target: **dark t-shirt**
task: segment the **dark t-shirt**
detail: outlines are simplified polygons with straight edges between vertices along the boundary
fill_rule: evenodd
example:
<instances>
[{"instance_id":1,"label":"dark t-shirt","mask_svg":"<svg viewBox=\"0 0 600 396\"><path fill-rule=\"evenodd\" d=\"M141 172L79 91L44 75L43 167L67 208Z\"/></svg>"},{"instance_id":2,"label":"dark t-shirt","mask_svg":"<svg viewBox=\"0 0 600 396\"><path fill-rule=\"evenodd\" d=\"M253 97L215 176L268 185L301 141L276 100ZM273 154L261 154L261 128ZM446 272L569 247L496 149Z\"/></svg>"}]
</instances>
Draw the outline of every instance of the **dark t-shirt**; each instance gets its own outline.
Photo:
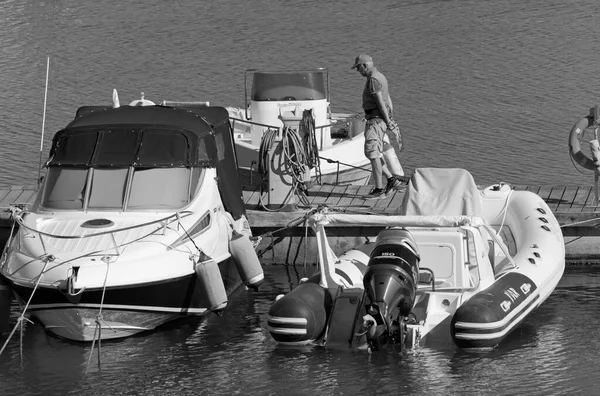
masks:
<instances>
[{"instance_id":1,"label":"dark t-shirt","mask_svg":"<svg viewBox=\"0 0 600 396\"><path fill-rule=\"evenodd\" d=\"M388 82L384 75L375 68L373 68L367 79L362 95L362 106L365 112L371 112L374 110L378 110L377 102L374 95L378 92L382 92L383 99L389 110L389 105L387 102L389 94L388 93Z\"/></svg>"}]
</instances>

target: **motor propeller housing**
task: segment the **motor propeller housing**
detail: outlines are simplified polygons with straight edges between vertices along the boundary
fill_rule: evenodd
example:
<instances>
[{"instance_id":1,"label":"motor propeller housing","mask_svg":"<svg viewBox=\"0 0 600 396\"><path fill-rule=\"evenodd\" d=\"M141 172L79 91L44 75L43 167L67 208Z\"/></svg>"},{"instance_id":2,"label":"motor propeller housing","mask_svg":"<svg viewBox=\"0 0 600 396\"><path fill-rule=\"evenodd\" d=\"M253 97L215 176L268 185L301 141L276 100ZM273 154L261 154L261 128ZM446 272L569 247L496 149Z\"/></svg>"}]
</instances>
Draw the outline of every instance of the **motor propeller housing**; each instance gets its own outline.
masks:
<instances>
[{"instance_id":1,"label":"motor propeller housing","mask_svg":"<svg viewBox=\"0 0 600 396\"><path fill-rule=\"evenodd\" d=\"M401 228L389 228L379 233L375 247L372 251L363 282L367 298L366 310L369 315L373 316L378 323L384 324L390 333L393 327L393 322L399 318L408 316L414 305L418 281L419 265L420 258L414 238L408 230Z\"/></svg>"}]
</instances>

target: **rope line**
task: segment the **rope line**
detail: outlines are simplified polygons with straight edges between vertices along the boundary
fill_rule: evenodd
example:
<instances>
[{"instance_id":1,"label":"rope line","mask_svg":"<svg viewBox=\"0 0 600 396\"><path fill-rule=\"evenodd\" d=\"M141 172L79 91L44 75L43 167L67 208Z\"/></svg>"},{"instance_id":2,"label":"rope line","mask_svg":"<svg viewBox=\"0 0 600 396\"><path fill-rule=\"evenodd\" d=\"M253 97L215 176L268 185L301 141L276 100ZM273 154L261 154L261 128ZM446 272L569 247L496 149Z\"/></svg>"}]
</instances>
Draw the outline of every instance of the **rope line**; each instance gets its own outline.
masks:
<instances>
[{"instance_id":1,"label":"rope line","mask_svg":"<svg viewBox=\"0 0 600 396\"><path fill-rule=\"evenodd\" d=\"M86 367L85 373L87 374L92 357L95 345L96 339L98 340L98 367L100 370L101 364L101 342L102 338L101 334L102 330L102 321L110 328L110 326L103 320L102 312L105 296L107 279L109 270L110 262L110 256L104 256L101 260L106 262L107 266L104 279L102 292L100 305L98 313L96 317L95 323L96 323L90 354Z\"/></svg>"},{"instance_id":2,"label":"rope line","mask_svg":"<svg viewBox=\"0 0 600 396\"><path fill-rule=\"evenodd\" d=\"M279 211L289 203L294 194L298 196L299 200L305 204L309 204L307 197L307 189L304 178L306 174L310 169L307 160L307 153L305 152L304 145L299 133L295 129L285 126L282 131L282 152L284 160L284 170L292 177L292 185L291 190L279 207L275 209L269 209L263 202L263 198L265 187L268 183L269 173L269 155L276 141L279 130L270 128L265 131L259 147L258 170L260 176L262 180L261 193L259 197L259 206L266 211ZM309 120L305 123L309 124Z\"/></svg>"},{"instance_id":3,"label":"rope line","mask_svg":"<svg viewBox=\"0 0 600 396\"><path fill-rule=\"evenodd\" d=\"M328 162L329 163L334 163L346 166L351 168L358 169L371 172L370 171L372 170L370 168L362 166L358 166L347 163L341 161L328 158L327 157L319 156L319 158Z\"/></svg>"},{"instance_id":4,"label":"rope line","mask_svg":"<svg viewBox=\"0 0 600 396\"><path fill-rule=\"evenodd\" d=\"M316 138L316 134L315 121L311 110L304 110L303 113L302 119L299 125L299 129L300 135L304 137L303 143L306 156L306 166L310 169L315 169L316 178L318 184L321 184L321 174L318 145Z\"/></svg>"},{"instance_id":5,"label":"rope line","mask_svg":"<svg viewBox=\"0 0 600 396\"><path fill-rule=\"evenodd\" d=\"M16 330L19 326L21 329L21 359L22 357L22 338L23 330L22 323L24 320L28 321L32 323L29 319L25 318L25 313L26 313L38 287L40 283L42 276L45 272L47 266L49 261L54 261L54 256L50 255L46 255L44 261L44 266L41 271L37 278L36 283L22 312L18 319L16 324L0 350L0 356L2 354Z\"/></svg>"}]
</instances>

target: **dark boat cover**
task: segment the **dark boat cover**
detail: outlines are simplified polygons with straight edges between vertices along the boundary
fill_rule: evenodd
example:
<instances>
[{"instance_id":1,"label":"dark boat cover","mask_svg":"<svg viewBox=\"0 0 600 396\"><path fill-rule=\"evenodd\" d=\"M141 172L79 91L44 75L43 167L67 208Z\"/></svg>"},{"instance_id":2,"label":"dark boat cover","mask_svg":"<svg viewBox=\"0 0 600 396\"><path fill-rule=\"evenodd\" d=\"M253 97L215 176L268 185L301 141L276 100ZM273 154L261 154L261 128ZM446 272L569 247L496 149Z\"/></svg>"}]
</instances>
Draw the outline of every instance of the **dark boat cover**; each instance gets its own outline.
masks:
<instances>
[{"instance_id":1,"label":"dark boat cover","mask_svg":"<svg viewBox=\"0 0 600 396\"><path fill-rule=\"evenodd\" d=\"M158 106L124 106L117 108L101 106L85 106L78 109L76 118L54 136L50 153L46 166L92 167L105 168L133 166L137 168L176 167L196 167L217 168L218 186L225 208L235 219L239 219L245 212L238 175L237 162L228 112L225 108L190 105L178 107Z\"/></svg>"}]
</instances>

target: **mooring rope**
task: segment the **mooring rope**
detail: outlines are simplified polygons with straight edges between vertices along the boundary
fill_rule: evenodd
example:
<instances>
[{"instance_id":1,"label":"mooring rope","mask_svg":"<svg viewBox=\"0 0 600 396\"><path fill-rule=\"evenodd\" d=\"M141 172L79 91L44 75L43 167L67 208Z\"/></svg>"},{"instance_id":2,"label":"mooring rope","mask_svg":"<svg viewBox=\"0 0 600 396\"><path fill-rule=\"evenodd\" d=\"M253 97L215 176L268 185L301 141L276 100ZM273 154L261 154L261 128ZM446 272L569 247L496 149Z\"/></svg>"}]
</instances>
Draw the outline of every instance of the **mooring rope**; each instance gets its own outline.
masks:
<instances>
[{"instance_id":1,"label":"mooring rope","mask_svg":"<svg viewBox=\"0 0 600 396\"><path fill-rule=\"evenodd\" d=\"M320 208L315 208L308 211L302 216L292 220L285 225L285 226L272 231L267 232L257 237L260 238L271 237L271 243L266 247L257 253L258 257L262 257L265 253L273 248L275 244L280 242L283 238L283 237L275 243L274 235L284 230L295 227L306 221L306 220L320 209Z\"/></svg>"},{"instance_id":2,"label":"mooring rope","mask_svg":"<svg viewBox=\"0 0 600 396\"><path fill-rule=\"evenodd\" d=\"M259 148L258 167L258 172L263 182L267 182L269 171L269 165L268 161L269 157L269 153L276 139L278 133L278 129L268 128L263 134L260 144Z\"/></svg>"},{"instance_id":3,"label":"mooring rope","mask_svg":"<svg viewBox=\"0 0 600 396\"><path fill-rule=\"evenodd\" d=\"M25 320L32 323L29 319L25 318L26 313L38 287L41 281L42 276L44 273L49 262L54 260L54 256L50 255L46 255L44 258L44 266L41 271L37 278L35 285L23 310L17 321L17 322L7 339L0 350L0 354L1 356L9 342L11 338L14 334L19 325L21 329L21 338L20 347L21 359L22 357L22 339L23 329L22 324Z\"/></svg>"},{"instance_id":4,"label":"mooring rope","mask_svg":"<svg viewBox=\"0 0 600 396\"><path fill-rule=\"evenodd\" d=\"M304 110L299 126L300 135L305 136L303 141L306 159L306 165L309 170L314 168L316 177L317 183L321 185L321 175L319 151L318 143L316 139L316 135L315 120L313 116L312 110Z\"/></svg>"},{"instance_id":5,"label":"mooring rope","mask_svg":"<svg viewBox=\"0 0 600 396\"><path fill-rule=\"evenodd\" d=\"M110 256L103 256L102 261L106 262L107 267L103 284L102 293L99 310L95 322L96 324L89 357L86 367L85 373L87 374L91 360L92 358L96 340L96 335L98 335L98 368L101 369L101 343L102 337L101 333L102 329L102 322L106 323L108 327L110 327L104 320L102 316L102 312L105 296L107 280L110 264Z\"/></svg>"},{"instance_id":6,"label":"mooring rope","mask_svg":"<svg viewBox=\"0 0 600 396\"><path fill-rule=\"evenodd\" d=\"M336 160L321 156L319 156L319 158L328 162L329 163L334 163L346 166L352 168L367 171L369 171L370 173L371 169L369 167L359 166L354 165L337 160Z\"/></svg>"},{"instance_id":7,"label":"mooring rope","mask_svg":"<svg viewBox=\"0 0 600 396\"><path fill-rule=\"evenodd\" d=\"M308 158L302 141L298 131L290 127L286 126L283 130L282 137L283 151L286 165L289 169L296 188L304 188L304 178L306 173L309 169L308 162Z\"/></svg>"},{"instance_id":8,"label":"mooring rope","mask_svg":"<svg viewBox=\"0 0 600 396\"><path fill-rule=\"evenodd\" d=\"M278 211L285 207L289 202L294 194L297 195L302 202L307 203L306 193L307 189L304 183L304 177L307 170L306 157L302 142L298 133L295 129L285 126L282 131L282 140L283 156L286 168L292 178L292 187L290 192L282 203L275 209L269 209L263 202L263 193L265 186L268 182L269 172L269 154L276 140L279 131L275 129L268 129L264 132L259 149L258 167L258 171L264 184L261 187L261 193L259 197L259 205L264 210L273 212Z\"/></svg>"}]
</instances>

